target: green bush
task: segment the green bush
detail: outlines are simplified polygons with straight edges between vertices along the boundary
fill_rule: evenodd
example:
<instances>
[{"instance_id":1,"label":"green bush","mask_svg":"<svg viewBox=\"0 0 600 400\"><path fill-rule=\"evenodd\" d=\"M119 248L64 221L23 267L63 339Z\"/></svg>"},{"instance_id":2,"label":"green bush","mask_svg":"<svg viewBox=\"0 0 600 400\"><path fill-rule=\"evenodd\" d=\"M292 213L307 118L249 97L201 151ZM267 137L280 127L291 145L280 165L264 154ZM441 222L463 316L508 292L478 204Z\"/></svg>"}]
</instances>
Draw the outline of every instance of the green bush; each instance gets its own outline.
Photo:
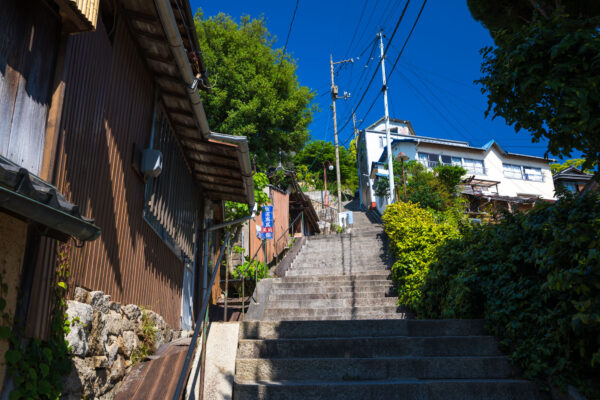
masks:
<instances>
[{"instance_id":1,"label":"green bush","mask_svg":"<svg viewBox=\"0 0 600 400\"><path fill-rule=\"evenodd\" d=\"M500 223L485 226L465 228L462 238L455 238L438 247L436 256L428 254L428 258L438 258L430 266L422 288L422 296L416 308L420 317L433 318L485 318L490 332L500 338L503 350L510 352L513 361L522 367L525 377L542 381L548 378L560 386L569 383L578 386L590 398L600 399L600 392L597 381L600 373L600 197L596 194L562 199L553 205L538 206L527 214L504 215Z\"/></svg>"},{"instance_id":2,"label":"green bush","mask_svg":"<svg viewBox=\"0 0 600 400\"><path fill-rule=\"evenodd\" d=\"M262 279L268 277L268 266L264 263L256 259L251 262L247 259L250 257L246 257L246 261L242 264L234 268L232 275L234 279L242 279L243 276L245 280L244 285L245 295L251 294L254 291L255 283ZM238 289L241 298L241 285ZM255 281L255 275L256 277L256 282Z\"/></svg>"},{"instance_id":3,"label":"green bush","mask_svg":"<svg viewBox=\"0 0 600 400\"><path fill-rule=\"evenodd\" d=\"M436 260L436 249L447 240L458 236L459 232L456 223L448 222L444 220L438 221L434 213L422 208L417 204L409 202L398 202L387 206L383 216L384 228L390 242L390 251L395 260L392 270L392 277L398 288L400 304L412 309L419 303L424 279L428 272L429 264Z\"/></svg>"}]
</instances>

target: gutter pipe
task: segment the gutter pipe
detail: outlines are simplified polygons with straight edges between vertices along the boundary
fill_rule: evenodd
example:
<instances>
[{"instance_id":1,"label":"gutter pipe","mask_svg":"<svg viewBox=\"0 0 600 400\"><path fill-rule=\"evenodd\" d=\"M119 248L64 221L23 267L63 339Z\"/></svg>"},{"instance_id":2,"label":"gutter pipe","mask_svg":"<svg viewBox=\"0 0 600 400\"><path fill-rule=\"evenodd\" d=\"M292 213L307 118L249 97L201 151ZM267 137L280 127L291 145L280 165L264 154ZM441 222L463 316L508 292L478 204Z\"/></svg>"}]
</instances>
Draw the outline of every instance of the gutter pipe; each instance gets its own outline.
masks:
<instances>
[{"instance_id":1,"label":"gutter pipe","mask_svg":"<svg viewBox=\"0 0 600 400\"><path fill-rule=\"evenodd\" d=\"M193 75L193 72L188 60L187 53L182 41L169 0L155 0L154 2L169 45L171 49L177 65L183 79L197 125L200 129L202 137L206 140L212 139L232 143L238 145L240 150L239 158L242 176L247 193L247 199L250 208L253 208L255 202L254 197L254 189L249 154L248 143L246 137L242 136L237 136L215 133L211 132L198 90L199 79Z\"/></svg>"}]
</instances>

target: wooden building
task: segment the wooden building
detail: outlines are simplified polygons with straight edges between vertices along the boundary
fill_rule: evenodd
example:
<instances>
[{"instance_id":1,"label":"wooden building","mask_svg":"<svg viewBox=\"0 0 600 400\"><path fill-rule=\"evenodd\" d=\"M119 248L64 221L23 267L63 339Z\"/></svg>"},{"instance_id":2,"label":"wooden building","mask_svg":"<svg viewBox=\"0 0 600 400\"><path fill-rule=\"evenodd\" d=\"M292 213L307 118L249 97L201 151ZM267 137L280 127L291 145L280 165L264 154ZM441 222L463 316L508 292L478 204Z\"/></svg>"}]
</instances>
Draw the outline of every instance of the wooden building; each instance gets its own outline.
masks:
<instances>
[{"instance_id":1,"label":"wooden building","mask_svg":"<svg viewBox=\"0 0 600 400\"><path fill-rule=\"evenodd\" d=\"M48 334L49 298L52 293L57 241L73 237L70 288L78 286L107 293L117 302L141 305L159 313L172 328L191 328L201 288L204 227L223 221L222 201L229 200L253 204L253 185L246 138L211 133L198 91L209 87L207 74L198 44L191 10L188 1L102 0L5 0L0 11L0 156L24 169L48 191L59 193L62 203L71 205L72 217L99 234L77 237L77 231L62 232L55 226L36 223L33 230L31 215L12 212L0 196L0 229L22 238L22 247L11 263L22 264L27 273L14 279L22 281L19 296L28 298L20 304L27 336L44 338ZM209 235L209 253L213 259L219 244L219 231Z\"/></svg>"}]
</instances>

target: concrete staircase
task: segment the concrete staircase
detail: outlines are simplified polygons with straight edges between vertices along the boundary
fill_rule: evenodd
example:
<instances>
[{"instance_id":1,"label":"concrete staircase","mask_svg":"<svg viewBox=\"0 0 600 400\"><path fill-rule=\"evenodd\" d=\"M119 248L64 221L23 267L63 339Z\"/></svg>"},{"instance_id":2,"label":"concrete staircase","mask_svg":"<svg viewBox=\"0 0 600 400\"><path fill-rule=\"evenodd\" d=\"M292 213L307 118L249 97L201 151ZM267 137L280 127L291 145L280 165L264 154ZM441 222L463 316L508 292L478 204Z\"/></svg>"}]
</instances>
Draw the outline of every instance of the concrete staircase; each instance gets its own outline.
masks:
<instances>
[{"instance_id":1,"label":"concrete staircase","mask_svg":"<svg viewBox=\"0 0 600 400\"><path fill-rule=\"evenodd\" d=\"M542 399L532 383L517 378L507 358L498 351L495 339L485 333L481 320L411 320L396 304L397 298L390 279L381 227L372 215L354 212L355 227L348 234L309 239L284 277L272 281L261 321L244 321L240 327L234 386L234 400L261 399L409 399L472 400L476 399L499 400Z\"/></svg>"}]
</instances>

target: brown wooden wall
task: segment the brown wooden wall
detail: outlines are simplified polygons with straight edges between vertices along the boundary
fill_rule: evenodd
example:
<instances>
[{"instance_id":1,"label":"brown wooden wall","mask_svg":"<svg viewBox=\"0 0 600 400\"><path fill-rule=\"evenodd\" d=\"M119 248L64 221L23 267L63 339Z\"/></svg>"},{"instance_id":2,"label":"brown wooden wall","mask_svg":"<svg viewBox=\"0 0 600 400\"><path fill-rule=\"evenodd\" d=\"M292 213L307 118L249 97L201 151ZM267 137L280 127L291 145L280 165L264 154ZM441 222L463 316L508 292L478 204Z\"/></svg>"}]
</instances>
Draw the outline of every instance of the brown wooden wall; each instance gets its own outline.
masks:
<instances>
[{"instance_id":1,"label":"brown wooden wall","mask_svg":"<svg viewBox=\"0 0 600 400\"><path fill-rule=\"evenodd\" d=\"M93 218L102 230L101 238L73 251L71 287L81 286L94 290L102 290L114 300L125 304L132 303L147 307L159 313L173 327L179 327L180 320L183 267L181 262L142 218L144 203L144 184L132 167L134 143L139 149L149 146L153 106L153 81L141 58L122 18L118 17L112 45L101 20L95 32L70 36L65 60L66 88L57 163L56 185L68 198L82 209L82 214Z\"/></svg>"},{"instance_id":2,"label":"brown wooden wall","mask_svg":"<svg viewBox=\"0 0 600 400\"><path fill-rule=\"evenodd\" d=\"M45 140L46 118L48 111L53 83L54 69L60 29L59 18L40 1L2 0L0 7L0 154L8 158L36 175L40 174Z\"/></svg>"},{"instance_id":3,"label":"brown wooden wall","mask_svg":"<svg viewBox=\"0 0 600 400\"><path fill-rule=\"evenodd\" d=\"M267 240L267 256L266 263L269 263L287 247L289 240L289 234L286 233L290 223L289 218L289 195L270 188L271 192L270 196L273 207L273 240ZM250 252L250 257L254 256L262 241L256 237L256 226L262 226L262 217L257 215L256 221L250 220L249 246ZM258 261L265 262L264 249L261 249L257 256ZM277 239L283 235L276 244Z\"/></svg>"}]
</instances>

